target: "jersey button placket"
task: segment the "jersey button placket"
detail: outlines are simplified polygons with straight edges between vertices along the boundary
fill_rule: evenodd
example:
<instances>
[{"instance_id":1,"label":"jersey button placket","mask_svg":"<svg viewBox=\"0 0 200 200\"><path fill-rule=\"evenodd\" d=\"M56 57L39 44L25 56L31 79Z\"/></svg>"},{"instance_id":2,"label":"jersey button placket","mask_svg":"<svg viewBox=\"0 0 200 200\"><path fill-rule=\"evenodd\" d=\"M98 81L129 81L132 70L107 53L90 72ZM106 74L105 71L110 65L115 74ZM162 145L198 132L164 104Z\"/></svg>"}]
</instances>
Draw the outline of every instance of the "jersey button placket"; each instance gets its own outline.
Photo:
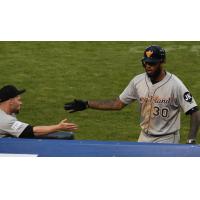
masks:
<instances>
[{"instance_id":1,"label":"jersey button placket","mask_svg":"<svg viewBox=\"0 0 200 200\"><path fill-rule=\"evenodd\" d=\"M147 128L145 129L145 133L148 134L151 120L151 116L153 104L153 101L155 90L154 88L151 88L149 94L149 105L150 103L148 113L149 120L148 121Z\"/></svg>"}]
</instances>

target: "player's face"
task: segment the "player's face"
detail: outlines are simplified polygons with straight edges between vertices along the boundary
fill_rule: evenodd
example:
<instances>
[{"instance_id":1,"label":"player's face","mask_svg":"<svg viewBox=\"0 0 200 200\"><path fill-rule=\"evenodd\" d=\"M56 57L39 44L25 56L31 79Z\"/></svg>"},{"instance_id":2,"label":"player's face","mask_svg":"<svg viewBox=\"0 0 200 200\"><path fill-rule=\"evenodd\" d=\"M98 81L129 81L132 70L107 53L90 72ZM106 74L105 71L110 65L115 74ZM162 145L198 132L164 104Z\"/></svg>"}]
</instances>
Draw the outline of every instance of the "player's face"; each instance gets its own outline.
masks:
<instances>
[{"instance_id":1,"label":"player's face","mask_svg":"<svg viewBox=\"0 0 200 200\"><path fill-rule=\"evenodd\" d=\"M150 78L156 79L160 75L162 70L161 67L160 63L150 63L146 62L144 63L145 65L144 67L147 74Z\"/></svg>"},{"instance_id":2,"label":"player's face","mask_svg":"<svg viewBox=\"0 0 200 200\"><path fill-rule=\"evenodd\" d=\"M16 97L11 99L11 107L12 113L18 114L21 108L22 103L21 98L22 97L18 96Z\"/></svg>"}]
</instances>

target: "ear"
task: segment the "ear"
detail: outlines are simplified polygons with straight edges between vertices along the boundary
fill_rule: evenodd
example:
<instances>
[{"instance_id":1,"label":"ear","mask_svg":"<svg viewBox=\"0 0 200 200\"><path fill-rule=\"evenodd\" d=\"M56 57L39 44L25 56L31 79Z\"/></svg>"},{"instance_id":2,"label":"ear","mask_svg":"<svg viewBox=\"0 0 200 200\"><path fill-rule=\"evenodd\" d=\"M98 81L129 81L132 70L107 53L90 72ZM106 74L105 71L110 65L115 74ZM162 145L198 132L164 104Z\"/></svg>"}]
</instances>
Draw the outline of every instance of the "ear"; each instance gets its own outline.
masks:
<instances>
[{"instance_id":1,"label":"ear","mask_svg":"<svg viewBox=\"0 0 200 200\"><path fill-rule=\"evenodd\" d=\"M162 68L163 68L165 64L165 60L164 62L161 62L160 64Z\"/></svg>"}]
</instances>

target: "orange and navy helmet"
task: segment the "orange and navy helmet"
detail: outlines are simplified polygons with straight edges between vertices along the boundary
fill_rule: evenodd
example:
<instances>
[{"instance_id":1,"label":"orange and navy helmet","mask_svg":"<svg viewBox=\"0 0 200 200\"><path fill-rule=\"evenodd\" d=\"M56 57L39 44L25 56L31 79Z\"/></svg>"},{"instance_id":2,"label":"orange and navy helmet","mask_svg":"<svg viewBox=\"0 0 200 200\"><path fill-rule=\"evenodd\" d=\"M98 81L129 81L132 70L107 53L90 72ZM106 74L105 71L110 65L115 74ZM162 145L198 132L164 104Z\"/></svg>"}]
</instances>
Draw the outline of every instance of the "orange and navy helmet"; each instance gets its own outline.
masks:
<instances>
[{"instance_id":1,"label":"orange and navy helmet","mask_svg":"<svg viewBox=\"0 0 200 200\"><path fill-rule=\"evenodd\" d=\"M164 49L159 46L153 45L148 47L147 47L144 52L144 58L143 56L142 61L143 65L145 62L152 63L156 63L161 62L159 63L164 63L166 59L166 54Z\"/></svg>"}]
</instances>

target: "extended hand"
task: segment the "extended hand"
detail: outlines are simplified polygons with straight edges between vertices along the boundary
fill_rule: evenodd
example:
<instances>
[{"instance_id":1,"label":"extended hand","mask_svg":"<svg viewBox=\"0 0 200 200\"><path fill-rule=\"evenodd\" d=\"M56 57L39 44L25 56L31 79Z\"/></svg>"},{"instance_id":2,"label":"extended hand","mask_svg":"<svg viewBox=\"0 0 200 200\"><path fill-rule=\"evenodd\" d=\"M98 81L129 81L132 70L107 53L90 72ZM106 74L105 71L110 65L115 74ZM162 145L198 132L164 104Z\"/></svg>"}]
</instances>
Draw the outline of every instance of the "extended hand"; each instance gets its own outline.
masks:
<instances>
[{"instance_id":1,"label":"extended hand","mask_svg":"<svg viewBox=\"0 0 200 200\"><path fill-rule=\"evenodd\" d=\"M59 130L66 131L71 131L79 129L78 128L76 124L72 123L68 123L68 121L69 120L65 119L63 120L58 124L59 128Z\"/></svg>"},{"instance_id":2,"label":"extended hand","mask_svg":"<svg viewBox=\"0 0 200 200\"><path fill-rule=\"evenodd\" d=\"M75 99L73 102L66 103L64 106L65 111L66 110L69 110L69 113L71 113L84 110L87 108L88 108L88 101L78 100Z\"/></svg>"}]
</instances>

